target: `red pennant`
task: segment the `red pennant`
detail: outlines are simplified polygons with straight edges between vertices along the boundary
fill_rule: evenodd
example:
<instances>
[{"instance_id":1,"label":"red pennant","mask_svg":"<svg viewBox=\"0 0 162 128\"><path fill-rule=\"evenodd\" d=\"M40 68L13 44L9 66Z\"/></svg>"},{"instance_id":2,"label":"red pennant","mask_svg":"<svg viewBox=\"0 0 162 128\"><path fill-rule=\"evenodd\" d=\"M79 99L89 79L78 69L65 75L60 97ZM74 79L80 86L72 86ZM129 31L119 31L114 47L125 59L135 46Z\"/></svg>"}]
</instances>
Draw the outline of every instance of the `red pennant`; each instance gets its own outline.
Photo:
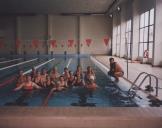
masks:
<instances>
[{"instance_id":1,"label":"red pennant","mask_svg":"<svg viewBox=\"0 0 162 128\"><path fill-rule=\"evenodd\" d=\"M72 47L74 43L74 40L68 40L68 48Z\"/></svg>"},{"instance_id":2,"label":"red pennant","mask_svg":"<svg viewBox=\"0 0 162 128\"><path fill-rule=\"evenodd\" d=\"M0 49L4 48L4 39L0 39Z\"/></svg>"},{"instance_id":3,"label":"red pennant","mask_svg":"<svg viewBox=\"0 0 162 128\"><path fill-rule=\"evenodd\" d=\"M62 49L64 46L62 43L61 45Z\"/></svg>"},{"instance_id":4,"label":"red pennant","mask_svg":"<svg viewBox=\"0 0 162 128\"><path fill-rule=\"evenodd\" d=\"M15 43L16 47L16 48L20 48L21 43L20 39L16 39L16 45Z\"/></svg>"},{"instance_id":5,"label":"red pennant","mask_svg":"<svg viewBox=\"0 0 162 128\"><path fill-rule=\"evenodd\" d=\"M92 41L92 39L86 39L86 43L88 47L91 45Z\"/></svg>"},{"instance_id":6,"label":"red pennant","mask_svg":"<svg viewBox=\"0 0 162 128\"><path fill-rule=\"evenodd\" d=\"M34 39L33 41L32 39L32 45L34 48L38 48L39 42L39 40L38 39Z\"/></svg>"},{"instance_id":7,"label":"red pennant","mask_svg":"<svg viewBox=\"0 0 162 128\"><path fill-rule=\"evenodd\" d=\"M50 40L50 46L52 46L52 48L57 48L57 44L56 40Z\"/></svg>"},{"instance_id":8,"label":"red pennant","mask_svg":"<svg viewBox=\"0 0 162 128\"><path fill-rule=\"evenodd\" d=\"M104 38L104 42L107 47L109 43L109 38Z\"/></svg>"}]
</instances>

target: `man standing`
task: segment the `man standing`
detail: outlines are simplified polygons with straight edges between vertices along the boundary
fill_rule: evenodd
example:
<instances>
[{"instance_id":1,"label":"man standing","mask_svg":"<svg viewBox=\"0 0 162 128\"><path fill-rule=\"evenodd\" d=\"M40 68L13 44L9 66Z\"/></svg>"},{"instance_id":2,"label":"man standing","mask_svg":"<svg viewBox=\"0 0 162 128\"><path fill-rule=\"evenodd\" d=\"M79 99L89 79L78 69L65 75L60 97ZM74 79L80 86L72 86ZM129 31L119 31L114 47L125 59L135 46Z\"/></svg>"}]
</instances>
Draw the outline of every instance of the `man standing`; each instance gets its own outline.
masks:
<instances>
[{"instance_id":1,"label":"man standing","mask_svg":"<svg viewBox=\"0 0 162 128\"><path fill-rule=\"evenodd\" d=\"M122 77L124 74L124 72L118 63L114 61L114 58L111 58L109 59L110 63L110 72L109 70L108 75L113 76L111 77L115 77L115 81L118 82L119 81L119 77Z\"/></svg>"}]
</instances>

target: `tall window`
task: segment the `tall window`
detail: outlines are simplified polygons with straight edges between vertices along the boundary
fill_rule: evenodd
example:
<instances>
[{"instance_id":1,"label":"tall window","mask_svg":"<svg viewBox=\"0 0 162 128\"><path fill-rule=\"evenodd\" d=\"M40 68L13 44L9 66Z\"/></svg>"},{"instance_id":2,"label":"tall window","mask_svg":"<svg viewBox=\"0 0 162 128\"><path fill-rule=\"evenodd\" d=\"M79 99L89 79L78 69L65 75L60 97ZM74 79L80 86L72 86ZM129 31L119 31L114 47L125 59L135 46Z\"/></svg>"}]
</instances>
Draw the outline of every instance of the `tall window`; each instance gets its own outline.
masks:
<instances>
[{"instance_id":1,"label":"tall window","mask_svg":"<svg viewBox=\"0 0 162 128\"><path fill-rule=\"evenodd\" d=\"M150 9L152 10L146 12L142 14L141 13L140 20L140 37L139 41L140 39L139 44L139 55L140 57L144 57L144 54L147 50L148 54L148 58L152 59L153 55L153 49L154 37L153 39L154 31L154 9Z\"/></svg>"},{"instance_id":2,"label":"tall window","mask_svg":"<svg viewBox=\"0 0 162 128\"><path fill-rule=\"evenodd\" d=\"M132 49L132 41L131 40L132 36L131 38L132 32L132 27L131 26L132 22L130 19L128 22L127 20L126 27L126 31L125 35L126 37L126 51L125 49L126 53L125 52L126 56L128 53L128 58L131 59Z\"/></svg>"},{"instance_id":3,"label":"tall window","mask_svg":"<svg viewBox=\"0 0 162 128\"><path fill-rule=\"evenodd\" d=\"M113 49L112 47L113 52L112 50L113 55L116 55L116 38L117 28L118 27L114 26L113 31L113 43L112 45Z\"/></svg>"},{"instance_id":4,"label":"tall window","mask_svg":"<svg viewBox=\"0 0 162 128\"><path fill-rule=\"evenodd\" d=\"M116 36L116 55L119 56L120 56L120 40L121 42L120 35L120 29L121 29L120 25L117 26L117 30L116 33L117 31Z\"/></svg>"}]
</instances>

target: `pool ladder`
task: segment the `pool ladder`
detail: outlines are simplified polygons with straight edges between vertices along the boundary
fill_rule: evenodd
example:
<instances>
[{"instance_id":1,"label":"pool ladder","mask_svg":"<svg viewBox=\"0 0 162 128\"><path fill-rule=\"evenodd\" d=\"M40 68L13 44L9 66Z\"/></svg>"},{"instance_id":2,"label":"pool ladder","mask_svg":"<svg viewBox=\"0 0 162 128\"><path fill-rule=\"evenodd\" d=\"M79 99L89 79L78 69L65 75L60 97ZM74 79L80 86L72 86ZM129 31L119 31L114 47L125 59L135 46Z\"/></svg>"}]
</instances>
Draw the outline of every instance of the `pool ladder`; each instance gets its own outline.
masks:
<instances>
[{"instance_id":1,"label":"pool ladder","mask_svg":"<svg viewBox=\"0 0 162 128\"><path fill-rule=\"evenodd\" d=\"M151 92L154 92L154 90L152 84L152 80L154 77L156 85L155 89L157 89L155 91L155 96L158 97L158 92L160 88L159 87L158 82L158 78L154 75L144 72L141 72L137 77L134 82L133 82L131 87L128 91L128 94L130 98L134 98L136 96L140 98L140 97L136 95L138 94L136 94L138 90L143 90L141 88L143 84L147 79L148 77L149 79L149 85L145 86L146 90L151 94ZM145 75L141 82L140 81L139 85L136 85L138 80L143 76L144 75Z\"/></svg>"}]
</instances>

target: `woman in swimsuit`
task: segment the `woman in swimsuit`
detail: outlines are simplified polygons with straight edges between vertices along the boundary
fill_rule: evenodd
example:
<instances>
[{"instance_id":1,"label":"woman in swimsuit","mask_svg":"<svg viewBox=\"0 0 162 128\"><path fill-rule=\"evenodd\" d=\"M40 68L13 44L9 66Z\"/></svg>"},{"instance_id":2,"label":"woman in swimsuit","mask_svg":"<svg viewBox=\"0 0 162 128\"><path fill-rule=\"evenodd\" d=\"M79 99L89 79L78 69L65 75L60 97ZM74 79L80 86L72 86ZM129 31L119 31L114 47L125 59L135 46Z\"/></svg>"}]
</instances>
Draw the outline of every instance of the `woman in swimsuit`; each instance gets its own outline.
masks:
<instances>
[{"instance_id":1,"label":"woman in swimsuit","mask_svg":"<svg viewBox=\"0 0 162 128\"><path fill-rule=\"evenodd\" d=\"M56 68L54 67L51 72L50 75L51 80L53 83L53 84L57 82L59 78L60 74L58 73Z\"/></svg>"},{"instance_id":2,"label":"woman in swimsuit","mask_svg":"<svg viewBox=\"0 0 162 128\"><path fill-rule=\"evenodd\" d=\"M35 76L36 78L37 73L35 68L33 66L31 74L32 81L34 81Z\"/></svg>"},{"instance_id":3,"label":"woman in swimsuit","mask_svg":"<svg viewBox=\"0 0 162 128\"><path fill-rule=\"evenodd\" d=\"M34 82L40 86L41 86L41 75L40 71L38 71L35 78L34 77Z\"/></svg>"},{"instance_id":4,"label":"woman in swimsuit","mask_svg":"<svg viewBox=\"0 0 162 128\"><path fill-rule=\"evenodd\" d=\"M64 69L63 76L65 81L69 81L68 80L70 76L68 68L65 67Z\"/></svg>"},{"instance_id":5,"label":"woman in swimsuit","mask_svg":"<svg viewBox=\"0 0 162 128\"><path fill-rule=\"evenodd\" d=\"M77 69L74 74L75 77L79 76L78 75L82 77L80 78L83 78L83 74L82 69L80 65L79 66L78 64Z\"/></svg>"},{"instance_id":6,"label":"woman in swimsuit","mask_svg":"<svg viewBox=\"0 0 162 128\"><path fill-rule=\"evenodd\" d=\"M90 81L91 79L94 80L95 80L95 74L93 70L89 65L87 68L87 71L85 73L85 81L86 83Z\"/></svg>"},{"instance_id":7,"label":"woman in swimsuit","mask_svg":"<svg viewBox=\"0 0 162 128\"><path fill-rule=\"evenodd\" d=\"M26 91L32 91L35 87L37 89L41 89L41 87L35 83L31 81L31 76L27 76L27 78L25 82L24 82L19 86L14 89L14 91L19 91L17 90L24 89Z\"/></svg>"},{"instance_id":8,"label":"woman in swimsuit","mask_svg":"<svg viewBox=\"0 0 162 128\"><path fill-rule=\"evenodd\" d=\"M26 76L24 75L22 69L21 71L20 69L19 74L17 81L16 87L19 87L22 83L26 81Z\"/></svg>"},{"instance_id":9,"label":"woman in swimsuit","mask_svg":"<svg viewBox=\"0 0 162 128\"><path fill-rule=\"evenodd\" d=\"M53 81L52 81L50 76L48 75L46 79L46 87L56 87L56 83Z\"/></svg>"},{"instance_id":10,"label":"woman in swimsuit","mask_svg":"<svg viewBox=\"0 0 162 128\"><path fill-rule=\"evenodd\" d=\"M88 83L86 83L85 87L90 91L95 91L97 89L97 85L93 79L90 79Z\"/></svg>"},{"instance_id":11,"label":"woman in swimsuit","mask_svg":"<svg viewBox=\"0 0 162 128\"><path fill-rule=\"evenodd\" d=\"M79 74L77 75L79 76L75 77L74 86L80 86L80 87L85 85L83 80Z\"/></svg>"},{"instance_id":12,"label":"woman in swimsuit","mask_svg":"<svg viewBox=\"0 0 162 128\"><path fill-rule=\"evenodd\" d=\"M60 76L59 79L59 80L56 85L56 87L55 87L51 90L52 92L55 91L61 91L65 89L66 87L67 89L67 83L64 79L64 76Z\"/></svg>"},{"instance_id":13,"label":"woman in swimsuit","mask_svg":"<svg viewBox=\"0 0 162 128\"><path fill-rule=\"evenodd\" d=\"M42 70L41 81L41 85L42 87L46 87L46 85L47 79L46 79L48 74L47 73L46 69L44 69Z\"/></svg>"},{"instance_id":14,"label":"woman in swimsuit","mask_svg":"<svg viewBox=\"0 0 162 128\"><path fill-rule=\"evenodd\" d=\"M69 71L69 74L70 76L68 80L67 85L70 87L72 87L74 83L75 77L71 71Z\"/></svg>"}]
</instances>

